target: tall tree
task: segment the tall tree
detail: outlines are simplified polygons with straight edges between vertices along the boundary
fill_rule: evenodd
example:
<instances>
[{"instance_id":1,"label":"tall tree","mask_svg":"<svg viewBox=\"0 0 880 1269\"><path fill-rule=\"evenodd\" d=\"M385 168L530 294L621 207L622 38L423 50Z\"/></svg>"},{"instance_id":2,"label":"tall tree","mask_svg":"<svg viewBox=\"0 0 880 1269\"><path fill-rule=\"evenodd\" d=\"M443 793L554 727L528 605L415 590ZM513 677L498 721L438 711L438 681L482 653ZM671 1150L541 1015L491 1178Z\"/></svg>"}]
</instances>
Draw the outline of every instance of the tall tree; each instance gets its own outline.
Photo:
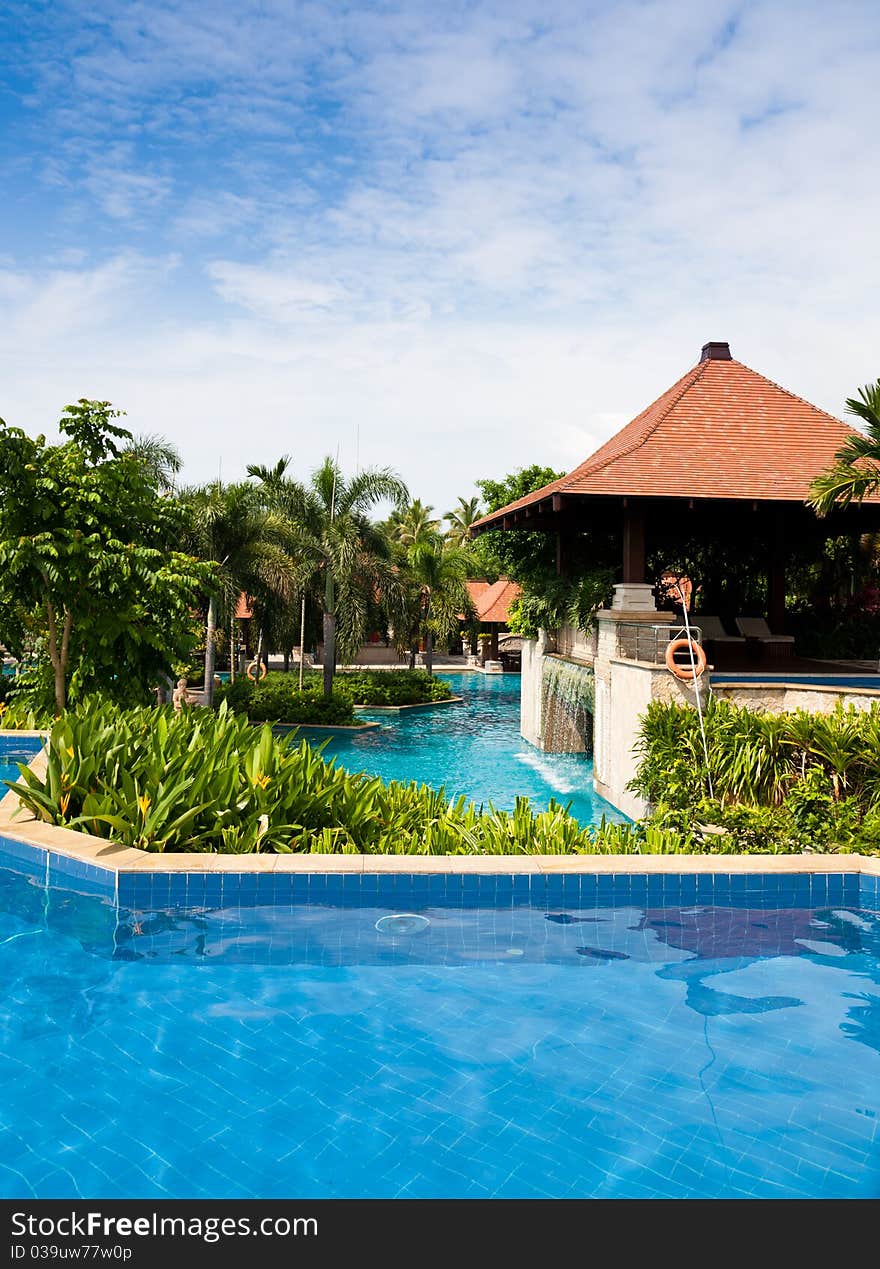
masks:
<instances>
[{"instance_id":1,"label":"tall tree","mask_svg":"<svg viewBox=\"0 0 880 1269\"><path fill-rule=\"evenodd\" d=\"M445 514L444 518L449 524L447 539L454 544L461 545L471 540L471 527L476 520L480 518L479 497L469 499L459 498L457 507Z\"/></svg>"},{"instance_id":2,"label":"tall tree","mask_svg":"<svg viewBox=\"0 0 880 1269\"><path fill-rule=\"evenodd\" d=\"M131 455L142 464L148 477L163 492L174 491L176 478L182 467L182 461L179 453L175 446L164 438L155 434L142 434L133 436L125 445L123 452Z\"/></svg>"},{"instance_id":3,"label":"tall tree","mask_svg":"<svg viewBox=\"0 0 880 1269\"><path fill-rule=\"evenodd\" d=\"M217 481L204 486L183 491L181 501L188 509L191 528L189 538L190 546L201 558L216 563L215 584L208 594L205 640L205 700L212 704L215 663L215 634L221 614L230 614L242 592L255 600L257 607L288 602L296 586L297 570L290 553L292 543L287 520L263 503L254 487L246 483L223 484Z\"/></svg>"},{"instance_id":4,"label":"tall tree","mask_svg":"<svg viewBox=\"0 0 880 1269\"><path fill-rule=\"evenodd\" d=\"M408 500L408 491L400 477L389 469L366 469L347 479L338 464L329 456L313 473L307 485L286 476L289 460L285 457L271 468L253 466L248 473L258 479L268 505L286 521L297 560L298 584L309 592L322 610L324 648L323 659L324 694L331 696L338 652L353 656L364 639L370 606L379 593L392 599L402 586L387 533L369 518L369 513L384 501L400 505Z\"/></svg>"},{"instance_id":5,"label":"tall tree","mask_svg":"<svg viewBox=\"0 0 880 1269\"><path fill-rule=\"evenodd\" d=\"M44 636L51 676L51 696L60 712L71 698L95 686L120 697L142 698L155 677L169 671L173 662L189 655L192 645L191 609L199 590L212 583L213 570L178 549L186 530L185 511L159 491L154 472L128 448L132 435L114 421L121 415L107 402L82 399L65 409L58 428L65 439L57 446L0 423L0 639L14 650L23 626L21 615L25 609Z\"/></svg>"},{"instance_id":6,"label":"tall tree","mask_svg":"<svg viewBox=\"0 0 880 1269\"><path fill-rule=\"evenodd\" d=\"M418 589L418 623L420 632L425 640L425 665L429 675L433 675L433 653L436 640L449 641L460 628L461 621L474 619L475 613L466 582L469 557L461 548L442 542L416 544L409 552L408 569Z\"/></svg>"},{"instance_id":7,"label":"tall tree","mask_svg":"<svg viewBox=\"0 0 880 1269\"><path fill-rule=\"evenodd\" d=\"M836 453L834 465L813 482L809 503L823 516L836 505L846 506L853 502L859 503L867 496L874 494L880 487L880 378L874 383L859 389L858 397L846 399L847 411L861 421L867 431L850 436Z\"/></svg>"},{"instance_id":8,"label":"tall tree","mask_svg":"<svg viewBox=\"0 0 880 1269\"><path fill-rule=\"evenodd\" d=\"M386 524L389 536L405 550L434 540L439 536L440 522L432 516L434 507L422 503L420 499L415 499L410 504L396 509L389 518Z\"/></svg>"}]
</instances>

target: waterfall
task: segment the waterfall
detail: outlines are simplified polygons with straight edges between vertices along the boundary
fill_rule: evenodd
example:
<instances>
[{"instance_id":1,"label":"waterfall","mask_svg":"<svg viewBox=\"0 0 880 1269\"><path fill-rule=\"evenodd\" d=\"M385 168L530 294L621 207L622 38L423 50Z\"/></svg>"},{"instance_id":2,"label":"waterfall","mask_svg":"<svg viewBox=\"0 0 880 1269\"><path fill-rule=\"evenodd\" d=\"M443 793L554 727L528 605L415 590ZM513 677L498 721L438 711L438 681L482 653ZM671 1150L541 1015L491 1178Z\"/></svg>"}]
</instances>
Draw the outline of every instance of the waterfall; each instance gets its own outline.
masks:
<instances>
[{"instance_id":1,"label":"waterfall","mask_svg":"<svg viewBox=\"0 0 880 1269\"><path fill-rule=\"evenodd\" d=\"M593 752L594 676L592 667L549 655L544 661L542 672L541 694L542 738L544 751L562 753Z\"/></svg>"}]
</instances>

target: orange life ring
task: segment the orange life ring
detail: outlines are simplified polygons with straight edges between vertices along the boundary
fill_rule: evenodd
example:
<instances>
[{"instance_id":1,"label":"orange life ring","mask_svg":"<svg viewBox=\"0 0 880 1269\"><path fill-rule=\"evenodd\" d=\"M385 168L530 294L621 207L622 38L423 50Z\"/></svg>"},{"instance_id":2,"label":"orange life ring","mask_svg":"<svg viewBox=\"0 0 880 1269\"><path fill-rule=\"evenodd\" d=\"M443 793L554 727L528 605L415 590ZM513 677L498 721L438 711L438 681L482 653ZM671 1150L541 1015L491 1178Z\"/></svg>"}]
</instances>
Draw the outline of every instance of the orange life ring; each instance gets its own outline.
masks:
<instances>
[{"instance_id":1,"label":"orange life ring","mask_svg":"<svg viewBox=\"0 0 880 1269\"><path fill-rule=\"evenodd\" d=\"M254 660L246 666L245 674L253 683L264 678L267 672L265 664Z\"/></svg>"},{"instance_id":2,"label":"orange life ring","mask_svg":"<svg viewBox=\"0 0 880 1269\"><path fill-rule=\"evenodd\" d=\"M706 654L700 644L695 639L681 638L672 641L668 644L665 655L665 663L668 670L678 679L684 681L690 681L701 676L705 669L707 664ZM690 665L679 665L675 660L675 654L682 650L692 650L695 665L692 669Z\"/></svg>"}]
</instances>

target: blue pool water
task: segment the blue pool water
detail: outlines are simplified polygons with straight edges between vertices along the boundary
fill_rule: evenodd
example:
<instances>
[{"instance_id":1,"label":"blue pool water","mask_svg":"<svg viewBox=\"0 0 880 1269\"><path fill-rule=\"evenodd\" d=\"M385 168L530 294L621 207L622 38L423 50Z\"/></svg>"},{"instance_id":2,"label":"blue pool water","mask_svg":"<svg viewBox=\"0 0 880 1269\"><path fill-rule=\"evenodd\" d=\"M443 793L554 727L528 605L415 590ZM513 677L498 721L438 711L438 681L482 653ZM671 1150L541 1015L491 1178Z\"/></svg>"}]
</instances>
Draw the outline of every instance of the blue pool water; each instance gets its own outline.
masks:
<instances>
[{"instance_id":1,"label":"blue pool water","mask_svg":"<svg viewBox=\"0 0 880 1269\"><path fill-rule=\"evenodd\" d=\"M17 781L20 775L19 764L28 764L42 746L38 739L18 736L13 732L4 734L0 733L0 799L9 791L3 781Z\"/></svg>"},{"instance_id":2,"label":"blue pool water","mask_svg":"<svg viewBox=\"0 0 880 1269\"><path fill-rule=\"evenodd\" d=\"M0 1129L0 1192L5 1197L747 1197L878 1197L880 1188L880 922L876 885L861 905L853 877L824 881L752 878L640 879L362 877L287 881L303 900L260 904L256 880L248 892L216 879L217 900L196 907L116 909L110 899L49 885L45 865L11 860L0 876L0 972L4 986L0 1049L6 1080Z\"/></svg>"},{"instance_id":3,"label":"blue pool water","mask_svg":"<svg viewBox=\"0 0 880 1269\"><path fill-rule=\"evenodd\" d=\"M464 703L423 711L405 711L398 715L364 712L363 717L381 722L381 728L332 739L325 752L351 771L365 771L386 780L414 781L435 787L444 786L450 797L462 795L478 803L492 803L499 809L513 809L517 795L531 798L536 809L544 810L551 799L570 805L571 813L584 824L598 822L604 814L609 820L626 821L626 817L592 791L592 762L583 755L543 754L519 735L520 676L464 673L443 676Z\"/></svg>"},{"instance_id":4,"label":"blue pool water","mask_svg":"<svg viewBox=\"0 0 880 1269\"><path fill-rule=\"evenodd\" d=\"M855 688L867 688L880 691L880 674L847 675L834 674L830 675L800 674L794 673L766 673L752 671L745 675L731 672L717 673L713 671L711 678L713 683L752 681L764 683L784 683Z\"/></svg>"}]
</instances>

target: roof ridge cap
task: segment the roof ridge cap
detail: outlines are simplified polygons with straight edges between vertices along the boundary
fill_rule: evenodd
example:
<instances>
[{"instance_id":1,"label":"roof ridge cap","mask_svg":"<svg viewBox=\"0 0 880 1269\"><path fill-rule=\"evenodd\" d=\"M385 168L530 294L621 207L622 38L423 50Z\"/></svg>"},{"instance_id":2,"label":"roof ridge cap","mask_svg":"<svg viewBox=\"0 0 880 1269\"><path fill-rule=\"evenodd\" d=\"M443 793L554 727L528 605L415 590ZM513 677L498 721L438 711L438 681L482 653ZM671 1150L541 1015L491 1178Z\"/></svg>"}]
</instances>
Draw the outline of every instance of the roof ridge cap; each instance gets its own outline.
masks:
<instances>
[{"instance_id":1,"label":"roof ridge cap","mask_svg":"<svg viewBox=\"0 0 880 1269\"><path fill-rule=\"evenodd\" d=\"M644 427L632 444L610 455L597 465L585 466L583 470L576 469L580 476L592 476L601 471L609 465L629 455L642 446L661 424L689 390L698 382L705 372L705 367L709 364L709 360L699 363L683 376L686 381L680 391L668 404L655 420ZM651 409L649 405L643 413Z\"/></svg>"}]
</instances>

